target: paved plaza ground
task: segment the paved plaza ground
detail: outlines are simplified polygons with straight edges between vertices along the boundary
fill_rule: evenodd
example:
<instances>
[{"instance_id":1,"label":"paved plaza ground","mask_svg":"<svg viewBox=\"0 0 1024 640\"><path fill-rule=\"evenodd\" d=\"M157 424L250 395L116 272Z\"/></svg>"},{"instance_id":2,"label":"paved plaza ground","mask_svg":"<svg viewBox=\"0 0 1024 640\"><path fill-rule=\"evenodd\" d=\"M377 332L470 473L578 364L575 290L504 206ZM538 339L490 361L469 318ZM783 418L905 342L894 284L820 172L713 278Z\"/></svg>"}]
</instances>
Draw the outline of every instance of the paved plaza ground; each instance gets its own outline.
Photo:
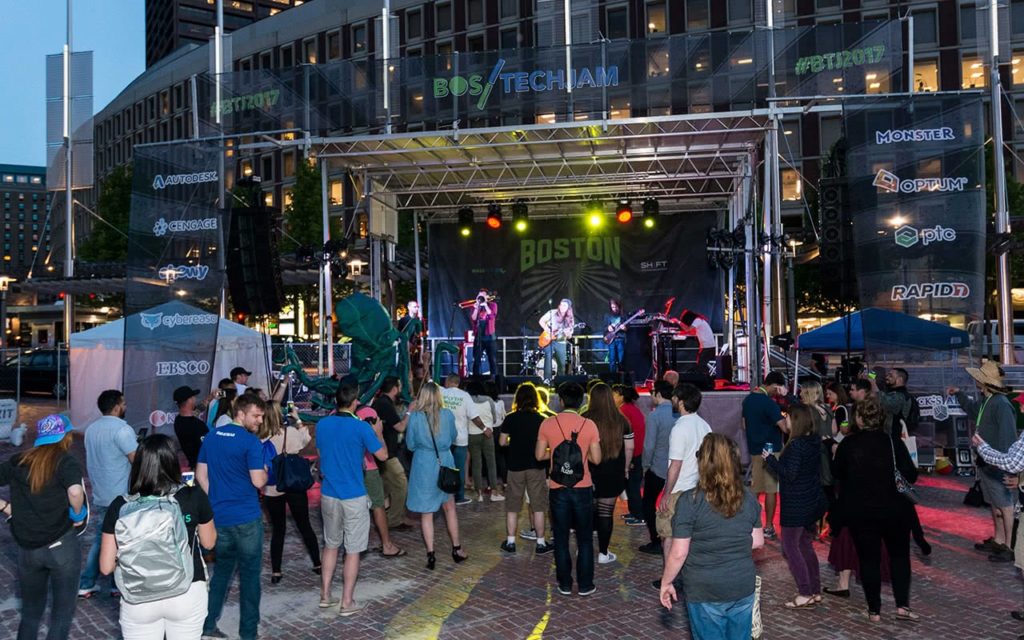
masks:
<instances>
[{"instance_id":1,"label":"paved plaza ground","mask_svg":"<svg viewBox=\"0 0 1024 640\"><path fill-rule=\"evenodd\" d=\"M318 577L313 574L295 529L288 529L283 582L271 586L269 556L264 560L261 637L294 640L337 638L347 639L414 638L566 640L580 638L690 638L685 613L680 606L666 613L649 583L660 574L660 559L635 551L647 539L644 527L625 528L617 517L611 549L619 555L617 563L596 566L597 593L587 598L561 596L554 588L553 556L534 556L531 543L520 539L516 556L505 556L497 549L504 536L504 505L484 502L458 508L468 561L456 567L451 561L443 528L438 520L438 569L428 572L418 530L393 535L409 556L391 560L370 553L364 560L356 594L370 606L354 618L344 619L318 609ZM896 622L890 590L883 588L883 623L874 625L865 620L863 595L855 584L849 601L830 598L814 610L788 611L782 604L796 593L776 540L754 555L764 583L762 607L766 639L870 639L889 638L963 640L979 638L1014 639L1024 631L1024 624L1010 618L1009 610L1022 607L1024 587L1011 564L992 564L971 546L992 532L987 512L961 505L969 481L953 476L923 476L918 484L923 501L918 511L934 550L931 558L913 557L912 607L923 617L918 625ZM7 527L0 527L0 638L15 638L18 621L16 548ZM104 593L78 605L72 639L118 638L117 603ZM232 590L220 629L237 638L237 590ZM833 583L833 573L825 563L829 546L816 543L824 584ZM38 400L23 407L22 420L34 419L50 407ZM8 458L15 449L6 443L0 444L0 460ZM314 509L314 528L319 530L319 511ZM334 595L340 596L340 569Z\"/></svg>"}]
</instances>

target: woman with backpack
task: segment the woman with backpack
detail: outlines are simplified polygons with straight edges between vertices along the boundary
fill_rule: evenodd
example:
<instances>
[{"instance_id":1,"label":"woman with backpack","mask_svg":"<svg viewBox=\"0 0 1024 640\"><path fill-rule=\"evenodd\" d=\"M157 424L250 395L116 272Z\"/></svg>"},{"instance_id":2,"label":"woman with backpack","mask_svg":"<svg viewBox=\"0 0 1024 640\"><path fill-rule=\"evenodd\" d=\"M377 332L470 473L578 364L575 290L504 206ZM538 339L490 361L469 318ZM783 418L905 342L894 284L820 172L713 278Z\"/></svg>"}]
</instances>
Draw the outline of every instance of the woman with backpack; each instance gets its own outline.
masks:
<instances>
[{"instance_id":1,"label":"woman with backpack","mask_svg":"<svg viewBox=\"0 0 1024 640\"><path fill-rule=\"evenodd\" d=\"M446 493L439 488L438 483L441 464L449 468L454 468L454 459L451 449L457 436L454 413L444 407L440 388L435 382L427 382L421 388L415 403L415 410L411 412L406 432L406 445L414 455L408 486L407 510L421 514L421 529L427 553L427 569L435 570L436 562L434 547L434 515L439 509L443 510L447 528L452 545L452 558L455 563L460 563L469 558L461 547L457 512L455 508L454 495Z\"/></svg>"},{"instance_id":2,"label":"woman with backpack","mask_svg":"<svg viewBox=\"0 0 1024 640\"><path fill-rule=\"evenodd\" d=\"M588 410L581 415L591 420L597 425L602 453L600 464L589 463L594 486L595 510L595 526L598 536L598 564L607 564L615 561L618 556L608 551L614 523L613 517L616 500L625 489L628 475L627 464L633 458L634 441L629 422L616 406L611 387L603 383L598 383L591 388Z\"/></svg>"},{"instance_id":3,"label":"woman with backpack","mask_svg":"<svg viewBox=\"0 0 1024 640\"><path fill-rule=\"evenodd\" d=\"M102 525L103 534L100 555L100 569L103 574L113 573L122 595L119 619L123 640L197 640L201 637L208 603L206 570L199 547L214 548L217 537L210 500L200 487L183 486L176 449L172 440L157 433L144 439L135 453L129 480L129 495L116 497L108 509Z\"/></svg>"},{"instance_id":4,"label":"woman with backpack","mask_svg":"<svg viewBox=\"0 0 1024 640\"><path fill-rule=\"evenodd\" d=\"M321 568L319 543L310 523L307 492L286 493L277 490L276 484L268 483L264 488L264 501L271 522L272 532L270 550L272 570L271 583L278 584L282 578L282 561L286 523L286 506L290 513L301 535L312 564L312 572L319 575ZM282 424L282 408L278 402L270 402L264 416L263 424L256 435L261 441L272 443L275 454L297 454L309 444L312 438L306 425L301 421L297 408L292 404L289 416L296 426L286 426ZM268 469L273 464L270 459Z\"/></svg>"},{"instance_id":5,"label":"woman with backpack","mask_svg":"<svg viewBox=\"0 0 1024 640\"><path fill-rule=\"evenodd\" d=\"M37 638L48 595L52 594L48 639L63 640L68 638L76 606L78 583L81 571L81 554L79 536L87 524L88 510L82 485L82 468L69 451L72 443L70 421L59 415L50 415L38 422L36 438L32 450L17 453L0 465L0 486L10 485L10 501L0 506L0 512L11 524L11 530L18 547L18 572L22 602L21 617L17 640L33 640Z\"/></svg>"}]
</instances>

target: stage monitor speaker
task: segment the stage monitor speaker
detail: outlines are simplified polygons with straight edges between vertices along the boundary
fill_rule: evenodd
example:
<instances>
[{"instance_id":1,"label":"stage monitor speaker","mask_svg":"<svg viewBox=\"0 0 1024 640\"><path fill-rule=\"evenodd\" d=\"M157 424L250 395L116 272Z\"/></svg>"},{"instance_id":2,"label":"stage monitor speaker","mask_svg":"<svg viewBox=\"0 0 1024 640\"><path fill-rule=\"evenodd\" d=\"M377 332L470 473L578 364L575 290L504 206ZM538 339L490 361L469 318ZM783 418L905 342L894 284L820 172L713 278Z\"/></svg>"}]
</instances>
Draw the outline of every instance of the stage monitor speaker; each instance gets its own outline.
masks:
<instances>
[{"instance_id":1,"label":"stage monitor speaker","mask_svg":"<svg viewBox=\"0 0 1024 640\"><path fill-rule=\"evenodd\" d=\"M284 303L284 296L278 248L280 217L277 212L265 207L232 208L226 260L228 285L233 306L237 312L256 315L275 314L280 312Z\"/></svg>"},{"instance_id":2,"label":"stage monitor speaker","mask_svg":"<svg viewBox=\"0 0 1024 640\"><path fill-rule=\"evenodd\" d=\"M501 392L504 393L514 394L518 387L522 384L528 382L538 386L543 386L543 379L539 376L527 375L521 376L504 376L502 379Z\"/></svg>"},{"instance_id":3,"label":"stage monitor speaker","mask_svg":"<svg viewBox=\"0 0 1024 640\"><path fill-rule=\"evenodd\" d=\"M717 355L715 363L715 377L720 380L733 381L733 361L731 355Z\"/></svg>"},{"instance_id":4,"label":"stage monitor speaker","mask_svg":"<svg viewBox=\"0 0 1024 640\"><path fill-rule=\"evenodd\" d=\"M691 384L703 391L710 391L714 389L714 381L710 376L696 372L688 371L688 372L679 372L679 384L687 383Z\"/></svg>"},{"instance_id":5,"label":"stage monitor speaker","mask_svg":"<svg viewBox=\"0 0 1024 640\"><path fill-rule=\"evenodd\" d=\"M556 389L562 384L568 382L574 382L581 385L585 390L589 377L585 375L556 375L553 380L552 386Z\"/></svg>"},{"instance_id":6,"label":"stage monitor speaker","mask_svg":"<svg viewBox=\"0 0 1024 640\"><path fill-rule=\"evenodd\" d=\"M633 372L629 371L619 371L615 373L607 372L599 373L599 377L605 384L612 385L620 384L632 386L634 382Z\"/></svg>"},{"instance_id":7,"label":"stage monitor speaker","mask_svg":"<svg viewBox=\"0 0 1024 640\"><path fill-rule=\"evenodd\" d=\"M631 374L634 380L646 380L651 377L652 369L651 339L649 335L650 329L649 325L629 325L626 329L626 341L621 369Z\"/></svg>"}]
</instances>

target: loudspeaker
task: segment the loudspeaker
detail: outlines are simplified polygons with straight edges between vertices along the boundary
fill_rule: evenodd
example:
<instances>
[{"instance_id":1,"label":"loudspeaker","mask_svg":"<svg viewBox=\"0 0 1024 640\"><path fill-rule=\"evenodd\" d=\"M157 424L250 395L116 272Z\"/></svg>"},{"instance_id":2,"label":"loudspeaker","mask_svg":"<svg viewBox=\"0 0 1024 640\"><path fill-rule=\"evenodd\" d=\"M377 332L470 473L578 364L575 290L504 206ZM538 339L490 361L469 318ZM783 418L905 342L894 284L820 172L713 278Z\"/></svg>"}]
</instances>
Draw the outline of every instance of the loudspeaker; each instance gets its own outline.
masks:
<instances>
[{"instance_id":1,"label":"loudspeaker","mask_svg":"<svg viewBox=\"0 0 1024 640\"><path fill-rule=\"evenodd\" d=\"M733 377L733 361L731 355L720 355L716 357L715 371L716 373L716 378L721 380L732 381Z\"/></svg>"},{"instance_id":2,"label":"loudspeaker","mask_svg":"<svg viewBox=\"0 0 1024 640\"><path fill-rule=\"evenodd\" d=\"M821 285L823 289L836 292L842 300L852 301L856 296L852 223L850 219L846 180L841 178L824 178L819 181L819 216L820 227L819 264Z\"/></svg>"},{"instance_id":3,"label":"loudspeaker","mask_svg":"<svg viewBox=\"0 0 1024 640\"><path fill-rule=\"evenodd\" d=\"M261 315L279 313L284 303L284 296L278 248L280 217L277 212L265 207L232 208L226 260L228 283L232 303L236 311L247 314Z\"/></svg>"},{"instance_id":4,"label":"loudspeaker","mask_svg":"<svg viewBox=\"0 0 1024 640\"><path fill-rule=\"evenodd\" d=\"M556 390L562 383L569 382L574 382L581 385L585 390L589 377L585 375L556 375L553 380L552 385Z\"/></svg>"},{"instance_id":5,"label":"loudspeaker","mask_svg":"<svg viewBox=\"0 0 1024 640\"><path fill-rule=\"evenodd\" d=\"M679 372L679 384L688 383L693 385L703 391L710 391L714 390L714 380L708 375L690 371L692 372Z\"/></svg>"},{"instance_id":6,"label":"loudspeaker","mask_svg":"<svg viewBox=\"0 0 1024 640\"><path fill-rule=\"evenodd\" d=\"M503 376L502 383L500 389L500 393L507 393L514 394L517 388L524 383L529 382L538 387L543 386L543 379L538 376L527 375L523 376Z\"/></svg>"},{"instance_id":7,"label":"loudspeaker","mask_svg":"<svg viewBox=\"0 0 1024 640\"><path fill-rule=\"evenodd\" d=\"M609 385L621 384L631 386L634 384L633 371L621 371L621 370L615 373L609 372L604 372L599 374L599 378L605 383Z\"/></svg>"}]
</instances>

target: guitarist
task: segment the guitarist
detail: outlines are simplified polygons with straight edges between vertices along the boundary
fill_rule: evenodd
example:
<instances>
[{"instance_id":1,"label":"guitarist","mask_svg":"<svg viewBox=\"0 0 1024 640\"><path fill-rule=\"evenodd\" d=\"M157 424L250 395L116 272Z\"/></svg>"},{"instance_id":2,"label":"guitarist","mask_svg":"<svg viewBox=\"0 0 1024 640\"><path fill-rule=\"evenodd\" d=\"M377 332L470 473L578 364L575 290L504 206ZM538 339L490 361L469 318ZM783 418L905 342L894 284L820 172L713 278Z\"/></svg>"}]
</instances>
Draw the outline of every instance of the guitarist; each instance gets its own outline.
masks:
<instances>
[{"instance_id":1,"label":"guitarist","mask_svg":"<svg viewBox=\"0 0 1024 640\"><path fill-rule=\"evenodd\" d=\"M613 298L609 299L609 310L604 317L604 322L606 325L606 331L610 334L615 331L613 340L608 345L608 360L610 373L617 373L622 362L624 354L626 336L624 331L618 331L623 320L623 316L621 300Z\"/></svg>"},{"instance_id":2,"label":"guitarist","mask_svg":"<svg viewBox=\"0 0 1024 640\"><path fill-rule=\"evenodd\" d=\"M544 332L550 334L551 342L543 348L544 358L544 371L545 381L550 381L552 377L552 358L558 361L558 371L564 373L566 369L566 341L571 338L575 327L575 322L571 300L563 297L556 308L550 310L540 318L539 323Z\"/></svg>"}]
</instances>

